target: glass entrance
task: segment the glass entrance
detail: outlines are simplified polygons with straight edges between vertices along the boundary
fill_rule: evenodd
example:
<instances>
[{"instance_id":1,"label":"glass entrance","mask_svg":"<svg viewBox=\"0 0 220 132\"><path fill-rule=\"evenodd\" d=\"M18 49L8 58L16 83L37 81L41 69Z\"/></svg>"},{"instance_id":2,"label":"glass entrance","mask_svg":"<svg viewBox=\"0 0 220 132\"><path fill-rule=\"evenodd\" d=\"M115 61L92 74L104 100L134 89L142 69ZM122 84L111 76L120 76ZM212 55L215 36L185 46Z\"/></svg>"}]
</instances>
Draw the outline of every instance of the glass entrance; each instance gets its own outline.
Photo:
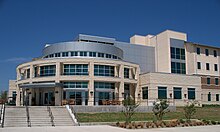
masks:
<instances>
[{"instance_id":1,"label":"glass entrance","mask_svg":"<svg viewBox=\"0 0 220 132\"><path fill-rule=\"evenodd\" d=\"M45 92L44 95L44 105L54 105L55 104L55 100L54 93L52 92Z\"/></svg>"},{"instance_id":2,"label":"glass entrance","mask_svg":"<svg viewBox=\"0 0 220 132\"><path fill-rule=\"evenodd\" d=\"M88 94L88 92L74 91L69 92L65 93L67 94L67 99L73 99L74 101L74 105L87 105L88 99L87 100Z\"/></svg>"}]
</instances>

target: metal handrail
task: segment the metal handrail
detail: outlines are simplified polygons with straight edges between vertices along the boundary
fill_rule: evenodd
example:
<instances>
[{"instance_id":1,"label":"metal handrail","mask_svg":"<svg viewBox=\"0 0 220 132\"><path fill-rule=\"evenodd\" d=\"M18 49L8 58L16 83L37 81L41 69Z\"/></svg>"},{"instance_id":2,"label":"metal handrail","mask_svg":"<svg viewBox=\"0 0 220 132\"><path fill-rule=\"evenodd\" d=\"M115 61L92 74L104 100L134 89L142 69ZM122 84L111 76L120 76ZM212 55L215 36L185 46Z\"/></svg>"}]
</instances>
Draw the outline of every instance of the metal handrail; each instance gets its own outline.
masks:
<instances>
[{"instance_id":1,"label":"metal handrail","mask_svg":"<svg viewBox=\"0 0 220 132\"><path fill-rule=\"evenodd\" d=\"M2 129L4 127L4 123L5 113L5 104L3 102L2 105L1 115L3 115L2 119L0 120L2 121L1 125Z\"/></svg>"},{"instance_id":2,"label":"metal handrail","mask_svg":"<svg viewBox=\"0 0 220 132\"><path fill-rule=\"evenodd\" d=\"M27 121L28 127L31 127L31 123L30 118L29 109L27 105L25 105L26 109Z\"/></svg>"},{"instance_id":3,"label":"metal handrail","mask_svg":"<svg viewBox=\"0 0 220 132\"><path fill-rule=\"evenodd\" d=\"M75 110L74 111L73 106L70 106L70 108L72 112L75 117L76 121L77 119L78 125L79 126L80 126L79 119L79 117Z\"/></svg>"},{"instance_id":4,"label":"metal handrail","mask_svg":"<svg viewBox=\"0 0 220 132\"><path fill-rule=\"evenodd\" d=\"M55 126L54 121L54 117L52 113L51 109L48 105L47 108L48 113L49 111L49 117L50 115L51 119L52 126Z\"/></svg>"}]
</instances>

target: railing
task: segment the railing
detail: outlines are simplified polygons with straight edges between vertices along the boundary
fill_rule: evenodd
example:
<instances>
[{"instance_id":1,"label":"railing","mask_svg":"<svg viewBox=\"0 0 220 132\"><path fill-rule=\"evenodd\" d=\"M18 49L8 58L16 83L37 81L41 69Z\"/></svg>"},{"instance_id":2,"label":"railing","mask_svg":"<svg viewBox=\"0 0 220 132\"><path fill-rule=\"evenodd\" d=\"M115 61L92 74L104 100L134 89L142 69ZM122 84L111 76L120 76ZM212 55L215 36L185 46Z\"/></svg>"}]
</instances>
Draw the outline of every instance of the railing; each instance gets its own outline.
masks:
<instances>
[{"instance_id":1,"label":"railing","mask_svg":"<svg viewBox=\"0 0 220 132\"><path fill-rule=\"evenodd\" d=\"M6 104L2 103L1 113L0 118L1 127L3 128L4 127L4 123L5 113L5 105Z\"/></svg>"},{"instance_id":2,"label":"railing","mask_svg":"<svg viewBox=\"0 0 220 132\"><path fill-rule=\"evenodd\" d=\"M54 117L52 113L51 109L48 105L47 108L48 113L49 111L49 116L51 119L52 126L56 127L55 126L54 121Z\"/></svg>"},{"instance_id":3,"label":"railing","mask_svg":"<svg viewBox=\"0 0 220 132\"><path fill-rule=\"evenodd\" d=\"M31 127L30 115L29 114L29 109L27 105L25 105L26 109L27 121L28 127Z\"/></svg>"},{"instance_id":4,"label":"railing","mask_svg":"<svg viewBox=\"0 0 220 132\"><path fill-rule=\"evenodd\" d=\"M74 106L69 106L73 114L74 115L77 122L76 124L79 126L80 126L79 118L76 112L73 107Z\"/></svg>"}]
</instances>

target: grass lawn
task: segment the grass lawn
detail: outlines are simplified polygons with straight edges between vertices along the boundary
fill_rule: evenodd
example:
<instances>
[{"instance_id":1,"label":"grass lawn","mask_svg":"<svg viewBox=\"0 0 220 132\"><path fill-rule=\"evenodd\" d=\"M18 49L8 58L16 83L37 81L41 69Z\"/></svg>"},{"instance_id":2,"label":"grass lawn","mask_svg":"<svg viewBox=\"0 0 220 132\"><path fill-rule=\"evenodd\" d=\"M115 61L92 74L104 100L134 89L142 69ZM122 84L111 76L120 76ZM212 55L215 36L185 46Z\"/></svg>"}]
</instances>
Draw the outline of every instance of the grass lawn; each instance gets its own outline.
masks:
<instances>
[{"instance_id":1,"label":"grass lawn","mask_svg":"<svg viewBox=\"0 0 220 132\"><path fill-rule=\"evenodd\" d=\"M126 121L122 112L118 112L120 113L78 113L79 121L80 122L115 122ZM197 108L197 111L194 117L192 118L211 120L220 121L220 107L205 107L201 108ZM183 107L177 107L177 111L175 112L171 112L167 113L164 117L164 119L182 119L184 118ZM154 117L153 113L135 113L132 120L135 121L144 121L153 120L154 118Z\"/></svg>"}]
</instances>

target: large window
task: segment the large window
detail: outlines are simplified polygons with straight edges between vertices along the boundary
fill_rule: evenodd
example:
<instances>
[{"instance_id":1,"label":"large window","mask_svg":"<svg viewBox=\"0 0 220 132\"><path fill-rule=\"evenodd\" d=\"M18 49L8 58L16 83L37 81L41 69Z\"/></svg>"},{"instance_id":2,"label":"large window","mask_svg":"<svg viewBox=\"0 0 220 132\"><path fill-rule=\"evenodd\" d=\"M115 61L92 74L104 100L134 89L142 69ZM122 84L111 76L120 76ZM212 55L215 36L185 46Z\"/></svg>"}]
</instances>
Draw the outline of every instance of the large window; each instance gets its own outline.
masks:
<instances>
[{"instance_id":1,"label":"large window","mask_svg":"<svg viewBox=\"0 0 220 132\"><path fill-rule=\"evenodd\" d=\"M69 53L70 52L62 52L62 57L68 57Z\"/></svg>"},{"instance_id":2,"label":"large window","mask_svg":"<svg viewBox=\"0 0 220 132\"><path fill-rule=\"evenodd\" d=\"M214 70L217 71L218 71L218 65L216 64L214 64Z\"/></svg>"},{"instance_id":3,"label":"large window","mask_svg":"<svg viewBox=\"0 0 220 132\"><path fill-rule=\"evenodd\" d=\"M26 74L27 78L30 78L30 69L27 69L27 74L26 72L27 76Z\"/></svg>"},{"instance_id":4,"label":"large window","mask_svg":"<svg viewBox=\"0 0 220 132\"><path fill-rule=\"evenodd\" d=\"M76 51L72 52L71 51L71 56L78 56L78 52Z\"/></svg>"},{"instance_id":5,"label":"large window","mask_svg":"<svg viewBox=\"0 0 220 132\"><path fill-rule=\"evenodd\" d=\"M208 96L208 101L211 101L211 93L209 91Z\"/></svg>"},{"instance_id":6,"label":"large window","mask_svg":"<svg viewBox=\"0 0 220 132\"><path fill-rule=\"evenodd\" d=\"M197 54L200 55L201 51L199 50L201 49L197 47Z\"/></svg>"},{"instance_id":7,"label":"large window","mask_svg":"<svg viewBox=\"0 0 220 132\"><path fill-rule=\"evenodd\" d=\"M209 56L209 50L207 49L205 49L205 52L206 56Z\"/></svg>"},{"instance_id":8,"label":"large window","mask_svg":"<svg viewBox=\"0 0 220 132\"><path fill-rule=\"evenodd\" d=\"M167 99L167 87L158 87L158 99Z\"/></svg>"},{"instance_id":9,"label":"large window","mask_svg":"<svg viewBox=\"0 0 220 132\"><path fill-rule=\"evenodd\" d=\"M216 94L216 101L219 101L219 94Z\"/></svg>"},{"instance_id":10,"label":"large window","mask_svg":"<svg viewBox=\"0 0 220 132\"><path fill-rule=\"evenodd\" d=\"M215 85L219 85L219 79L217 78L215 78Z\"/></svg>"},{"instance_id":11,"label":"large window","mask_svg":"<svg viewBox=\"0 0 220 132\"><path fill-rule=\"evenodd\" d=\"M185 63L173 62L171 62L171 73L184 74L186 74L186 67Z\"/></svg>"},{"instance_id":12,"label":"large window","mask_svg":"<svg viewBox=\"0 0 220 132\"><path fill-rule=\"evenodd\" d=\"M115 87L115 83L101 82L95 82L94 85L95 88L104 89L114 89Z\"/></svg>"},{"instance_id":13,"label":"large window","mask_svg":"<svg viewBox=\"0 0 220 132\"><path fill-rule=\"evenodd\" d=\"M195 88L188 88L188 99L195 99Z\"/></svg>"},{"instance_id":14,"label":"large window","mask_svg":"<svg viewBox=\"0 0 220 132\"><path fill-rule=\"evenodd\" d=\"M197 69L201 69L201 62L197 62Z\"/></svg>"},{"instance_id":15,"label":"large window","mask_svg":"<svg viewBox=\"0 0 220 132\"><path fill-rule=\"evenodd\" d=\"M144 99L148 99L148 87L143 87L142 90L142 98Z\"/></svg>"},{"instance_id":16,"label":"large window","mask_svg":"<svg viewBox=\"0 0 220 132\"><path fill-rule=\"evenodd\" d=\"M56 70L56 65L49 65L47 66L41 66L40 69L40 76L55 76Z\"/></svg>"},{"instance_id":17,"label":"large window","mask_svg":"<svg viewBox=\"0 0 220 132\"><path fill-rule=\"evenodd\" d=\"M174 87L173 90L174 94L173 92L174 96L174 99L182 99L182 88L176 87Z\"/></svg>"},{"instance_id":18,"label":"large window","mask_svg":"<svg viewBox=\"0 0 220 132\"><path fill-rule=\"evenodd\" d=\"M103 57L104 59L104 53L98 53L98 57Z\"/></svg>"},{"instance_id":19,"label":"large window","mask_svg":"<svg viewBox=\"0 0 220 132\"><path fill-rule=\"evenodd\" d=\"M89 52L89 56L92 57L96 57L96 52Z\"/></svg>"},{"instance_id":20,"label":"large window","mask_svg":"<svg viewBox=\"0 0 220 132\"><path fill-rule=\"evenodd\" d=\"M171 48L171 58L176 59L186 60L185 59L185 49L178 48L172 47Z\"/></svg>"},{"instance_id":21,"label":"large window","mask_svg":"<svg viewBox=\"0 0 220 132\"><path fill-rule=\"evenodd\" d=\"M55 53L55 57L60 57L60 53Z\"/></svg>"},{"instance_id":22,"label":"large window","mask_svg":"<svg viewBox=\"0 0 220 132\"><path fill-rule=\"evenodd\" d=\"M207 78L207 84L210 85L211 81L211 80L208 76Z\"/></svg>"},{"instance_id":23,"label":"large window","mask_svg":"<svg viewBox=\"0 0 220 132\"><path fill-rule=\"evenodd\" d=\"M88 88L88 82L63 82L64 89L65 88Z\"/></svg>"},{"instance_id":24,"label":"large window","mask_svg":"<svg viewBox=\"0 0 220 132\"><path fill-rule=\"evenodd\" d=\"M129 68L124 68L124 78L129 78Z\"/></svg>"},{"instance_id":25,"label":"large window","mask_svg":"<svg viewBox=\"0 0 220 132\"><path fill-rule=\"evenodd\" d=\"M209 63L206 63L206 70L210 70L210 66Z\"/></svg>"},{"instance_id":26,"label":"large window","mask_svg":"<svg viewBox=\"0 0 220 132\"><path fill-rule=\"evenodd\" d=\"M67 75L88 75L88 65L86 64L64 64L64 73L62 74Z\"/></svg>"},{"instance_id":27,"label":"large window","mask_svg":"<svg viewBox=\"0 0 220 132\"><path fill-rule=\"evenodd\" d=\"M215 50L213 51L214 57L217 57L217 51Z\"/></svg>"},{"instance_id":28,"label":"large window","mask_svg":"<svg viewBox=\"0 0 220 132\"><path fill-rule=\"evenodd\" d=\"M114 74L114 66L100 65L94 65L94 75L97 76L112 76L113 78Z\"/></svg>"},{"instance_id":29,"label":"large window","mask_svg":"<svg viewBox=\"0 0 220 132\"><path fill-rule=\"evenodd\" d=\"M87 56L87 52L83 51L80 51L80 56Z\"/></svg>"}]
</instances>

